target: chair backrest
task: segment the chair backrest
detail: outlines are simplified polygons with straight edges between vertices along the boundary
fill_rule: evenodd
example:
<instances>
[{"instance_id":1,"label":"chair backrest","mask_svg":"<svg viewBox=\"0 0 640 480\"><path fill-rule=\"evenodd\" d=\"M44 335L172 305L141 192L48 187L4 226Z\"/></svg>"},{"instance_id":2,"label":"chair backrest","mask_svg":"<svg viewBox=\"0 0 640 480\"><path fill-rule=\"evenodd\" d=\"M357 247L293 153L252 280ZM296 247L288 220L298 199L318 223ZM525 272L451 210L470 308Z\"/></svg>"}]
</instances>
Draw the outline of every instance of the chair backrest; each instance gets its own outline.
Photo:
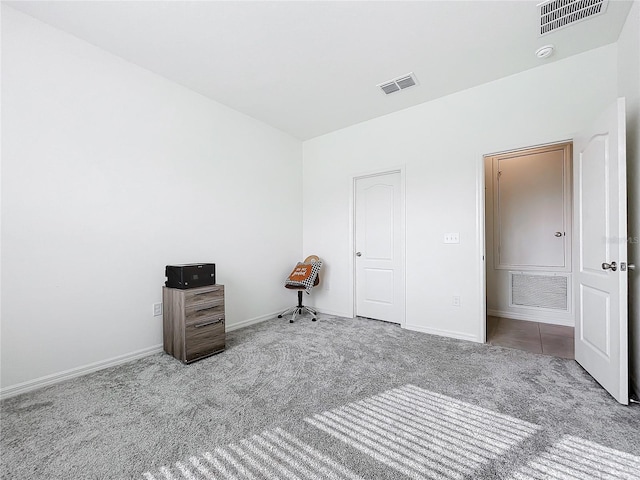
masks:
<instances>
[{"instance_id":1,"label":"chair backrest","mask_svg":"<svg viewBox=\"0 0 640 480\"><path fill-rule=\"evenodd\" d=\"M320 261L320 258L316 255L309 255L304 261L305 264L310 263L314 263ZM320 273L318 273L315 280L314 281L314 287L318 286L320 282Z\"/></svg>"},{"instance_id":2,"label":"chair backrest","mask_svg":"<svg viewBox=\"0 0 640 480\"><path fill-rule=\"evenodd\" d=\"M311 286L306 286L298 279L292 280L291 275L285 283L285 288L292 289L300 290L305 289L309 292ZM309 255L302 263L307 265L316 263L316 262L321 262L318 256L314 255ZM313 287L316 287L320 282L319 270L316 274L313 284ZM298 264L292 273L296 272L299 264ZM318 271L322 264L319 264Z\"/></svg>"}]
</instances>

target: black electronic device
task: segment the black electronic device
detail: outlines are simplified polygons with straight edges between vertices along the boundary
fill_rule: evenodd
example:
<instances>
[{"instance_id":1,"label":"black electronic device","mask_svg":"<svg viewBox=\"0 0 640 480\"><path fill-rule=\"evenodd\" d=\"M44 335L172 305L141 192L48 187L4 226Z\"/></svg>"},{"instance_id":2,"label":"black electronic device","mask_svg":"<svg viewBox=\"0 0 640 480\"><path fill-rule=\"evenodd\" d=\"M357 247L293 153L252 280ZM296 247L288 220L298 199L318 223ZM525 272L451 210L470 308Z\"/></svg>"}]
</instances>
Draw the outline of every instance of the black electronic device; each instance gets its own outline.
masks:
<instances>
[{"instance_id":1,"label":"black electronic device","mask_svg":"<svg viewBox=\"0 0 640 480\"><path fill-rule=\"evenodd\" d=\"M215 275L215 264L211 263L204 263L202 264L167 265L165 269L165 275L167 278L165 285L170 288L187 289L216 284Z\"/></svg>"}]
</instances>

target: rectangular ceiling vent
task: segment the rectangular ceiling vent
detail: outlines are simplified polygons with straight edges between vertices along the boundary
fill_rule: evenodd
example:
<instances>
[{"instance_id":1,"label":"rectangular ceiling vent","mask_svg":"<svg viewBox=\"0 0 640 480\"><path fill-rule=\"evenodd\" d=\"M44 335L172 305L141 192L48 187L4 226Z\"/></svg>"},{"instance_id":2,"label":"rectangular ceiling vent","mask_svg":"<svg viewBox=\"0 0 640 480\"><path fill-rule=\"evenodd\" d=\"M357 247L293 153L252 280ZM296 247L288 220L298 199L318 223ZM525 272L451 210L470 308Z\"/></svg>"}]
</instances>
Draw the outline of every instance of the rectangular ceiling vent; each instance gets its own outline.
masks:
<instances>
[{"instance_id":1,"label":"rectangular ceiling vent","mask_svg":"<svg viewBox=\"0 0 640 480\"><path fill-rule=\"evenodd\" d=\"M538 4L538 8L540 20L540 35L545 35L554 31L592 17L605 13L609 0L549 0L542 3Z\"/></svg>"},{"instance_id":2,"label":"rectangular ceiling vent","mask_svg":"<svg viewBox=\"0 0 640 480\"><path fill-rule=\"evenodd\" d=\"M398 77L394 79L377 85L386 95L417 85L417 80L414 74L411 71L411 73Z\"/></svg>"}]
</instances>

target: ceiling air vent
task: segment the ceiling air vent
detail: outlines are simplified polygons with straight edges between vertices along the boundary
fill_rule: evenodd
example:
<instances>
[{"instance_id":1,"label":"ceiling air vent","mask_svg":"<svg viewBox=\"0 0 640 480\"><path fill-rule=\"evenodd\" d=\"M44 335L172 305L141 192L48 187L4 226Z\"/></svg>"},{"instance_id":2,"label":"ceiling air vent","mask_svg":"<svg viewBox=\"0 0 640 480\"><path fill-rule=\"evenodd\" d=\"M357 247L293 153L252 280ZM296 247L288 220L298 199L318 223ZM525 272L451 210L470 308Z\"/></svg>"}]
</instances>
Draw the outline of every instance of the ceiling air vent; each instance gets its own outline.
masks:
<instances>
[{"instance_id":1,"label":"ceiling air vent","mask_svg":"<svg viewBox=\"0 0 640 480\"><path fill-rule=\"evenodd\" d=\"M410 73L391 80L377 85L386 95L408 88L417 84L416 76L412 73Z\"/></svg>"},{"instance_id":2,"label":"ceiling air vent","mask_svg":"<svg viewBox=\"0 0 640 480\"><path fill-rule=\"evenodd\" d=\"M544 35L586 19L605 13L609 0L549 0L542 3L538 4L538 8L540 20L540 35Z\"/></svg>"}]
</instances>

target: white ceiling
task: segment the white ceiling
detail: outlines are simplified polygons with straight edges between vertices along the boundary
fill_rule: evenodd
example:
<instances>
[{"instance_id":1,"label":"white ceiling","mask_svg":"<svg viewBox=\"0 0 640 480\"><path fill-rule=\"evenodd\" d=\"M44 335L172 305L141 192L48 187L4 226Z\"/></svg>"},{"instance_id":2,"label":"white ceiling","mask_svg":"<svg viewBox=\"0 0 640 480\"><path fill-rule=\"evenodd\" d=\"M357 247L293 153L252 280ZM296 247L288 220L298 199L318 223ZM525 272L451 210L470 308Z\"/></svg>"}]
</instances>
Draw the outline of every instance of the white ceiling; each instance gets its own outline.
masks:
<instances>
[{"instance_id":1,"label":"white ceiling","mask_svg":"<svg viewBox=\"0 0 640 480\"><path fill-rule=\"evenodd\" d=\"M207 1L57 1L6 2L15 8L217 101L304 140L550 62L556 61L616 41L632 3L610 0L607 13L539 38L536 1L397 1L323 1L229 2ZM420 82L418 86L385 97L375 85L412 71ZM536 48L548 43L554 43L557 49L554 56L542 61L534 55Z\"/></svg>"}]
</instances>

